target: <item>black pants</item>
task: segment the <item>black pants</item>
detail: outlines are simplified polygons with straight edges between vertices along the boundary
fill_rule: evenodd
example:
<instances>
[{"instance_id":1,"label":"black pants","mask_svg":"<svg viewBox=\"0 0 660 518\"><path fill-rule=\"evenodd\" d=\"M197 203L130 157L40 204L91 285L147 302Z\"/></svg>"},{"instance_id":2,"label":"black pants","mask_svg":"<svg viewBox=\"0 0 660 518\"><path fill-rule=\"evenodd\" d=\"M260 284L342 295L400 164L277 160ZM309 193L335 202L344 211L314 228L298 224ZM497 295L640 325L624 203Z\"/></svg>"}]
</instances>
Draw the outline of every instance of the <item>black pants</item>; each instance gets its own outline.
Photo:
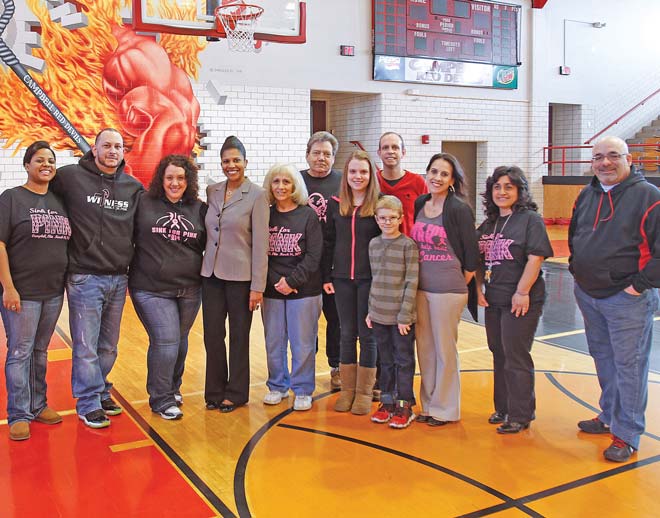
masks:
<instances>
[{"instance_id":1,"label":"black pants","mask_svg":"<svg viewBox=\"0 0 660 518\"><path fill-rule=\"evenodd\" d=\"M348 364L358 363L357 342L358 336L360 341L359 360L359 365L368 368L376 367L377 350L375 340L371 329L366 326L365 318L368 313L368 300L371 283L371 279L361 280L339 279L333 279L337 308L341 324L340 357L341 363Z\"/></svg>"},{"instance_id":2,"label":"black pants","mask_svg":"<svg viewBox=\"0 0 660 518\"><path fill-rule=\"evenodd\" d=\"M326 322L326 354L329 366L335 368L339 366L340 354L340 325L335 300L335 296L327 293L323 292L322 296L323 306L323 312Z\"/></svg>"},{"instance_id":3,"label":"black pants","mask_svg":"<svg viewBox=\"0 0 660 518\"><path fill-rule=\"evenodd\" d=\"M530 353L534 336L542 310L542 304L531 304L526 316L517 317L511 313L511 307L493 306L485 308L485 323L488 345L493 355L494 373L494 405L497 412L508 415L510 421L524 423L532 421L535 417L534 364Z\"/></svg>"},{"instance_id":4,"label":"black pants","mask_svg":"<svg viewBox=\"0 0 660 518\"><path fill-rule=\"evenodd\" d=\"M202 297L204 340L207 358L206 367L205 396L206 402L222 402L225 398L237 405L245 404L249 398L250 371L249 362L249 337L252 320L252 313L249 308L250 281L225 281L212 276L208 278L203 278ZM226 331L225 322L229 316L229 361L227 364L226 343Z\"/></svg>"}]
</instances>

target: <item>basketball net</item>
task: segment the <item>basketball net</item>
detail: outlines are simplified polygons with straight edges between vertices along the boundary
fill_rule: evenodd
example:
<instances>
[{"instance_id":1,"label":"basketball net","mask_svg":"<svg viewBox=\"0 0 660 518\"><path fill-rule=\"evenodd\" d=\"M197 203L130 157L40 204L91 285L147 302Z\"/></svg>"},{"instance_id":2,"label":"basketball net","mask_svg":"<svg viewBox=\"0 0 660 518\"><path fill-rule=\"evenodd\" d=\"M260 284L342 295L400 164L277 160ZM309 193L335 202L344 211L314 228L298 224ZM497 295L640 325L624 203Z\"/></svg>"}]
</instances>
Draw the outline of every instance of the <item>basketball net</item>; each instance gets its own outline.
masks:
<instances>
[{"instance_id":1,"label":"basketball net","mask_svg":"<svg viewBox=\"0 0 660 518\"><path fill-rule=\"evenodd\" d=\"M264 11L262 7L255 5L241 3L219 6L215 11L216 23L224 29L228 43L228 47L230 51L244 52L255 52L259 50L261 41L255 46L254 34L260 17Z\"/></svg>"}]
</instances>

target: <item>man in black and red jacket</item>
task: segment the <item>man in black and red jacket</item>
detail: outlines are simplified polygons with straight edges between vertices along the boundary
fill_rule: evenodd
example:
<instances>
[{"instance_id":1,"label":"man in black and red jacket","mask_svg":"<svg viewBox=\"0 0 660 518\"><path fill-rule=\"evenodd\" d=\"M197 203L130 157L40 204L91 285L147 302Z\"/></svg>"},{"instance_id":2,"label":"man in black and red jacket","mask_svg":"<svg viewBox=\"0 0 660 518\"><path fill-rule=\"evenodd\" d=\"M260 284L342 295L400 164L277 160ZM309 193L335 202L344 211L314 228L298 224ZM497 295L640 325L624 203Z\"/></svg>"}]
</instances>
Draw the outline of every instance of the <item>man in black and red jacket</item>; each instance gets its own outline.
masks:
<instances>
[{"instance_id":1,"label":"man in black and red jacket","mask_svg":"<svg viewBox=\"0 0 660 518\"><path fill-rule=\"evenodd\" d=\"M575 295L585 322L585 330L590 352L594 360L601 389L600 414L591 420L580 421L577 426L584 432L594 434L611 433L614 440L604 452L605 459L616 462L626 462L639 447L640 437L645 428L645 413L648 391L648 375L654 313L658 308L658 296L656 288L660 287L660 191L632 166L632 159L625 142L616 137L605 137L594 146L592 160L593 180L577 197L569 230L569 268L575 279Z\"/></svg>"}]
</instances>

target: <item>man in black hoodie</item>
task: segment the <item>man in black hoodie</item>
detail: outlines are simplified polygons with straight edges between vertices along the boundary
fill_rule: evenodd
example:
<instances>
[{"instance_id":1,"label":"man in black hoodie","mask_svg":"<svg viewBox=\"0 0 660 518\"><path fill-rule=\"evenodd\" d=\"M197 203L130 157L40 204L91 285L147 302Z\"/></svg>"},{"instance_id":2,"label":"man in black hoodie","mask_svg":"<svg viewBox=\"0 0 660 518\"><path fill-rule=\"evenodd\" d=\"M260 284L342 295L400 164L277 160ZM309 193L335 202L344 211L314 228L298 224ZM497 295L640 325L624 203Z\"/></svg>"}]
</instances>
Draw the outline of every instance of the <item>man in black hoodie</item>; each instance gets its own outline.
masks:
<instances>
[{"instance_id":1,"label":"man in black hoodie","mask_svg":"<svg viewBox=\"0 0 660 518\"><path fill-rule=\"evenodd\" d=\"M660 191L632 166L632 159L625 142L616 137L606 137L594 145L592 158L593 180L577 197L569 230L569 268L575 279L575 295L585 322L585 330L590 352L594 360L601 389L600 414L595 418L579 422L577 427L585 433L596 434L612 433L613 442L604 452L605 459L616 462L626 462L639 447L640 437L645 428L645 413L648 391L648 375L654 313L658 308L658 296L656 288L660 286Z\"/></svg>"},{"instance_id":2,"label":"man in black hoodie","mask_svg":"<svg viewBox=\"0 0 660 518\"><path fill-rule=\"evenodd\" d=\"M132 237L135 212L139 194L144 188L136 179L124 172L124 152L122 135L115 129L106 128L97 135L92 150L84 155L77 164L60 168L51 184L52 189L62 198L68 210L72 231L68 249L69 262L66 287L69 310L69 320L73 346L72 379L73 396L78 398L76 408L79 418L90 428L103 428L111 425L107 415L118 415L122 410L110 397L111 383L106 379L116 360L121 318L125 301L127 284L127 271L133 255Z\"/></svg>"}]
</instances>

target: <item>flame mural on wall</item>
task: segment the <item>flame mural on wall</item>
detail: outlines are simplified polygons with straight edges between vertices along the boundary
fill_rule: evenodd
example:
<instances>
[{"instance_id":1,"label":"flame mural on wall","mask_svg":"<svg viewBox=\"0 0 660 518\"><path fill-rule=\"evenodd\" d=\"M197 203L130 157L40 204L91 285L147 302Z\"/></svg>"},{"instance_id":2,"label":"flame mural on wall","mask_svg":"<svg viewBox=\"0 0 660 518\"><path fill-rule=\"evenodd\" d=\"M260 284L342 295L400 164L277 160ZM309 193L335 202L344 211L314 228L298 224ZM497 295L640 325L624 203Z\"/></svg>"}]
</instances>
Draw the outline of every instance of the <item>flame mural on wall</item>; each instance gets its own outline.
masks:
<instances>
[{"instance_id":1,"label":"flame mural on wall","mask_svg":"<svg viewBox=\"0 0 660 518\"><path fill-rule=\"evenodd\" d=\"M206 41L196 37L163 34L158 41L153 37L139 35L122 23L121 9L127 5L126 0L97 0L85 2L70 2L85 15L86 25L72 30L52 20L46 3L41 0L25 0L26 4L40 22L33 28L40 33L40 47L32 49L32 54L45 62L44 72L32 72L33 78L83 136L91 143L95 134L104 127L115 127L121 131L125 140L127 170L145 184L149 182L156 165L163 156L172 153L190 154L195 150L200 107L192 89L190 78L196 78L200 65L199 54L206 46ZM15 153L35 140L46 140L57 149L77 149L76 145L16 75L0 67L0 138L6 139L5 148L14 148ZM161 2L161 9L169 9L168 15L186 19L194 15L194 2L190 12L172 7L166 2Z\"/></svg>"}]
</instances>

